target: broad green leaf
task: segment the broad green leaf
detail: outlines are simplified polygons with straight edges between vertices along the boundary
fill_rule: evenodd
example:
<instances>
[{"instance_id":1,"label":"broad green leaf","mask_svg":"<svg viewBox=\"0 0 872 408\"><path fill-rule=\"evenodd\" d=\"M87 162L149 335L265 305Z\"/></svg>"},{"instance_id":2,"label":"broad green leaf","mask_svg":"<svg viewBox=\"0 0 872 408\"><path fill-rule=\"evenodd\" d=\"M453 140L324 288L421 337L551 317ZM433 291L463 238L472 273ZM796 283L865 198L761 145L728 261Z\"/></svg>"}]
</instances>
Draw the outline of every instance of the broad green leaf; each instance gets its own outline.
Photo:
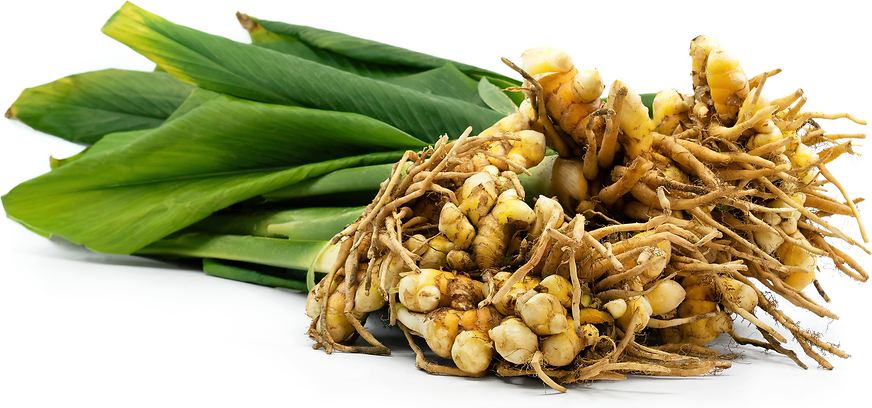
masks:
<instances>
[{"instance_id":1,"label":"broad green leaf","mask_svg":"<svg viewBox=\"0 0 872 408\"><path fill-rule=\"evenodd\" d=\"M288 185L346 167L395 162L405 149L420 149L424 143L378 121L356 114L266 104L220 96L179 117L118 147L90 154L19 185L2 198L8 217L38 230L50 232L100 252L129 253L230 205Z\"/></svg>"},{"instance_id":2,"label":"broad green leaf","mask_svg":"<svg viewBox=\"0 0 872 408\"><path fill-rule=\"evenodd\" d=\"M75 155L66 158L60 159L51 158L51 168L53 169L83 157L87 154L94 154L123 146L142 135L148 133L149 129L144 130L139 130L118 132L105 135L93 145L87 147ZM213 92L195 88L184 101L165 121L170 121L192 110L206 102L221 95Z\"/></svg>"},{"instance_id":3,"label":"broad green leaf","mask_svg":"<svg viewBox=\"0 0 872 408\"><path fill-rule=\"evenodd\" d=\"M477 89L482 100L492 109L505 115L515 114L517 107L511 99L496 86L489 82L487 78L482 77L478 84Z\"/></svg>"},{"instance_id":4,"label":"broad green leaf","mask_svg":"<svg viewBox=\"0 0 872 408\"><path fill-rule=\"evenodd\" d=\"M253 43L266 48L293 55L360 75L375 78L389 78L406 75L447 65L457 66L464 75L476 80L485 78L503 88L521 86L519 81L484 69L386 44L320 29L252 18L237 13L241 24L248 30ZM516 106L524 99L524 95L516 92L503 92ZM276 32L271 31L259 23L265 24Z\"/></svg>"},{"instance_id":5,"label":"broad green leaf","mask_svg":"<svg viewBox=\"0 0 872 408\"><path fill-rule=\"evenodd\" d=\"M90 147L87 147L75 155L64 158L59 159L54 157L50 157L50 168L53 169L57 168L63 165L78 159L82 157L88 151Z\"/></svg>"},{"instance_id":6,"label":"broad green leaf","mask_svg":"<svg viewBox=\"0 0 872 408\"><path fill-rule=\"evenodd\" d=\"M305 271L301 275L289 273L293 270L273 268L270 268L266 271L262 271L265 267L261 265L204 258L203 261L203 270L207 275L264 286L285 288L303 291L307 291L307 286L305 280Z\"/></svg>"},{"instance_id":7,"label":"broad green leaf","mask_svg":"<svg viewBox=\"0 0 872 408\"><path fill-rule=\"evenodd\" d=\"M118 132L105 135L90 146L85 147L83 150L76 154L65 158L57 159L53 157L50 158L50 168L54 169L84 157L88 155L123 146L138 137L148 133L151 129L138 130Z\"/></svg>"},{"instance_id":8,"label":"broad green leaf","mask_svg":"<svg viewBox=\"0 0 872 408\"><path fill-rule=\"evenodd\" d=\"M422 92L437 95L458 99L482 106L486 106L479 96L476 82L449 63L445 66L424 71L398 69L394 66L389 66L363 62L345 57L341 55L318 49L312 49L302 42L295 40L291 41L257 44L261 47L296 56L351 73L362 76L376 79Z\"/></svg>"},{"instance_id":9,"label":"broad green leaf","mask_svg":"<svg viewBox=\"0 0 872 408\"><path fill-rule=\"evenodd\" d=\"M428 94L443 96L469 102L484 107L488 107L479 95L476 81L470 78L449 64L445 66L429 70L419 73L388 78L383 79L383 81L419 91Z\"/></svg>"},{"instance_id":10,"label":"broad green leaf","mask_svg":"<svg viewBox=\"0 0 872 408\"><path fill-rule=\"evenodd\" d=\"M81 144L92 144L105 135L113 132L153 128L159 125L176 110L195 87L179 81L167 73L130 71L115 69L108 69L69 76L50 83L24 90L6 113L7 117L18 119L35 129Z\"/></svg>"},{"instance_id":11,"label":"broad green leaf","mask_svg":"<svg viewBox=\"0 0 872 408\"><path fill-rule=\"evenodd\" d=\"M299 208L287 210L270 210L228 209L217 212L185 229L185 231L232 235L248 235L268 237L282 237L294 240L329 240L346 226L356 220L362 213L364 206L356 207L321 207Z\"/></svg>"},{"instance_id":12,"label":"broad green leaf","mask_svg":"<svg viewBox=\"0 0 872 408\"><path fill-rule=\"evenodd\" d=\"M181 104L166 120L169 121L173 120L185 114L207 102L220 96L221 94L203 89L195 88Z\"/></svg>"},{"instance_id":13,"label":"broad green leaf","mask_svg":"<svg viewBox=\"0 0 872 408\"><path fill-rule=\"evenodd\" d=\"M251 39L252 43L270 43L283 42L305 44L293 37L286 35L273 32L266 29L255 20L248 15L237 11L236 16L241 26L247 30ZM315 49L313 48L306 45L308 49Z\"/></svg>"},{"instance_id":14,"label":"broad green leaf","mask_svg":"<svg viewBox=\"0 0 872 408\"><path fill-rule=\"evenodd\" d=\"M270 40L288 41L294 39L306 44L312 48L326 50L353 59L377 64L409 67L424 70L441 67L447 64L453 65L466 74L477 80L484 76L503 86L520 86L519 81L488 70L454 61L378 42L331 31L306 26L296 25L273 21L250 18L254 22L273 35L266 34L259 38L256 33L251 39L256 42L266 42Z\"/></svg>"},{"instance_id":15,"label":"broad green leaf","mask_svg":"<svg viewBox=\"0 0 872 408\"><path fill-rule=\"evenodd\" d=\"M362 61L351 58L326 50L315 48L295 39L289 39L288 41L259 43L254 43L256 46L285 54L292 55L327 66L359 75L376 79L381 79L413 74L422 72L422 69L390 65L379 64Z\"/></svg>"},{"instance_id":16,"label":"broad green leaf","mask_svg":"<svg viewBox=\"0 0 872 408\"><path fill-rule=\"evenodd\" d=\"M279 52L292 55L349 72L368 77L377 78L390 77L400 75L406 75L421 72L422 68L399 65L374 63L353 58L325 49L312 46L294 37L269 31L247 15L237 12L237 17L241 25L248 31L253 44Z\"/></svg>"},{"instance_id":17,"label":"broad green leaf","mask_svg":"<svg viewBox=\"0 0 872 408\"><path fill-rule=\"evenodd\" d=\"M206 89L243 98L281 104L295 104L318 109L358 113L374 118L431 143L444 133L456 137L471 125L476 134L501 119L501 115L493 110L458 100L420 92L335 69L291 55L278 53L249 44L243 44L171 23L130 3L126 3L102 28L105 33L149 58L177 78Z\"/></svg>"}]
</instances>

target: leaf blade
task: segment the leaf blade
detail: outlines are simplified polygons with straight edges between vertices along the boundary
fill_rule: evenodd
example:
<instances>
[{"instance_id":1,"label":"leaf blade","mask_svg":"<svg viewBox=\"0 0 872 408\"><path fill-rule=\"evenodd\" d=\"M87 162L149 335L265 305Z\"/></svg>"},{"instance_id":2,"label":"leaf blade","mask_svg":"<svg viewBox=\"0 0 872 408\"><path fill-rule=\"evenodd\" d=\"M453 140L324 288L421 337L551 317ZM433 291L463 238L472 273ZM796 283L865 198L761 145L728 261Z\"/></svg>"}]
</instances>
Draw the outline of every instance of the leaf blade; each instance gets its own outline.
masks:
<instances>
[{"instance_id":1,"label":"leaf blade","mask_svg":"<svg viewBox=\"0 0 872 408\"><path fill-rule=\"evenodd\" d=\"M487 78L482 77L477 86L477 90L482 100L492 109L505 115L509 115L515 113L518 107L515 104L501 89L489 82Z\"/></svg>"},{"instance_id":2,"label":"leaf blade","mask_svg":"<svg viewBox=\"0 0 872 408\"><path fill-rule=\"evenodd\" d=\"M17 186L2 198L8 217L41 231L47 231L100 252L129 253L230 205L297 182L342 168L393 162L401 156L403 150L423 147L424 143L382 123L360 115L258 103L221 96L178 118L114 148L94 152Z\"/></svg>"},{"instance_id":3,"label":"leaf blade","mask_svg":"<svg viewBox=\"0 0 872 408\"><path fill-rule=\"evenodd\" d=\"M350 58L375 64L406 67L426 70L441 67L447 64L455 65L461 71L477 80L483 77L487 77L510 86L519 86L520 82L516 80L488 70L459 62L434 56L403 48L346 34L311 27L261 19L250 18L267 31L275 35L266 37L274 39L283 37L295 39L313 48L326 50Z\"/></svg>"},{"instance_id":4,"label":"leaf blade","mask_svg":"<svg viewBox=\"0 0 872 408\"><path fill-rule=\"evenodd\" d=\"M331 68L296 57L267 50L248 44L243 44L174 24L127 2L103 27L103 32L144 55L181 80L195 84L203 88L244 98L282 104L298 104L313 108L357 113L372 117L432 144L442 134L458 135L470 125L476 133L500 120L501 115L493 110L454 99L431 95Z\"/></svg>"},{"instance_id":5,"label":"leaf blade","mask_svg":"<svg viewBox=\"0 0 872 408\"><path fill-rule=\"evenodd\" d=\"M144 72L115 69L107 69L72 75L43 85L25 89L8 110L7 116L18 119L34 129L57 136L75 143L92 144L107 134L122 131L149 129L159 125L176 110L193 90L194 86L178 81L167 73Z\"/></svg>"}]
</instances>

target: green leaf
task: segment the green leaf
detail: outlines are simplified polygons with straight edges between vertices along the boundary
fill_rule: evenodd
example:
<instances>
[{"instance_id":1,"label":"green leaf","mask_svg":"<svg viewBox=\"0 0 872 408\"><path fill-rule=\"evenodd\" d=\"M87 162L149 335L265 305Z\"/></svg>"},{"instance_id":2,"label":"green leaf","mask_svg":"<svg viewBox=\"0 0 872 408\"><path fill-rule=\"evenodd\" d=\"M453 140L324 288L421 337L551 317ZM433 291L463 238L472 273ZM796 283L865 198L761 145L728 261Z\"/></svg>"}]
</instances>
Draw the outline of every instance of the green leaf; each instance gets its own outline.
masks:
<instances>
[{"instance_id":1,"label":"green leaf","mask_svg":"<svg viewBox=\"0 0 872 408\"><path fill-rule=\"evenodd\" d=\"M92 144L105 135L114 132L152 128L159 125L176 110L195 87L177 80L167 73L130 71L115 69L108 69L69 76L53 82L24 90L6 113L7 117L18 119L34 129L48 133L76 143Z\"/></svg>"},{"instance_id":2,"label":"green leaf","mask_svg":"<svg viewBox=\"0 0 872 408\"><path fill-rule=\"evenodd\" d=\"M48 173L20 184L2 198L8 217L38 230L47 231L100 252L129 253L230 205L297 182L342 168L394 162L408 149L421 149L425 144L394 128L360 115L267 104L219 96L178 118L114 148L87 154Z\"/></svg>"},{"instance_id":3,"label":"green leaf","mask_svg":"<svg viewBox=\"0 0 872 408\"><path fill-rule=\"evenodd\" d=\"M195 88L176 110L165 120L169 121L173 120L185 114L207 102L220 96L221 94L203 89Z\"/></svg>"},{"instance_id":4,"label":"green leaf","mask_svg":"<svg viewBox=\"0 0 872 408\"><path fill-rule=\"evenodd\" d=\"M445 66L414 74L386 78L382 81L401 86L428 94L448 97L472 103L482 107L488 107L480 97L478 91L477 83L451 65Z\"/></svg>"},{"instance_id":5,"label":"green leaf","mask_svg":"<svg viewBox=\"0 0 872 408\"><path fill-rule=\"evenodd\" d=\"M266 29L256 21L243 14L237 13L240 22L249 32L253 42L259 46L298 57L362 76L378 79L420 91L464 100L485 106L478 94L476 81L456 67L458 63L390 46L332 32L306 27L300 38L293 36L300 33L300 26L293 26L281 23L267 22L279 28L285 28L291 35L275 33ZM387 58L393 58L403 53L420 56L409 65L404 59L390 60L386 63L374 62L373 55L359 55L343 47L334 48L335 42L328 42L329 49L313 45L312 38L324 38L324 35L351 40L351 47L359 41L369 44L379 44ZM346 55L331 50L332 48L353 56ZM479 73L485 70L471 68ZM490 73L495 76L499 74Z\"/></svg>"},{"instance_id":6,"label":"green leaf","mask_svg":"<svg viewBox=\"0 0 872 408\"><path fill-rule=\"evenodd\" d=\"M50 157L50 168L53 169L57 168L63 165L78 159L82 157L89 149L89 147L87 147L75 155L64 158L59 159L54 157Z\"/></svg>"},{"instance_id":7,"label":"green leaf","mask_svg":"<svg viewBox=\"0 0 872 408\"><path fill-rule=\"evenodd\" d=\"M129 46L159 65L178 79L195 84L202 88L243 98L282 104L295 104L318 109L358 113L377 119L430 143L443 134L458 135L471 125L475 134L501 119L501 115L493 110L458 100L420 92L342 71L294 56L271 51L249 44L243 44L171 23L130 3L126 3L103 27L104 33Z\"/></svg>"},{"instance_id":8,"label":"green leaf","mask_svg":"<svg viewBox=\"0 0 872 408\"><path fill-rule=\"evenodd\" d=\"M644 93L640 95L643 106L647 107L649 114L649 118L653 118L653 101L656 96L656 93Z\"/></svg>"},{"instance_id":9,"label":"green leaf","mask_svg":"<svg viewBox=\"0 0 872 408\"><path fill-rule=\"evenodd\" d=\"M492 109L504 115L509 115L515 113L518 107L515 104L502 90L491 83L484 77L482 77L478 84L477 89L482 100Z\"/></svg>"},{"instance_id":10,"label":"green leaf","mask_svg":"<svg viewBox=\"0 0 872 408\"><path fill-rule=\"evenodd\" d=\"M379 80L429 94L444 96L469 102L482 106L486 106L479 96L477 90L477 83L468 76L449 63L445 66L422 71L415 69L404 69L394 66L363 62L324 50L311 48L298 40L289 41L257 44L261 47L296 56L327 66L358 75Z\"/></svg>"},{"instance_id":11,"label":"green leaf","mask_svg":"<svg viewBox=\"0 0 872 408\"><path fill-rule=\"evenodd\" d=\"M104 136L93 145L87 147L80 152L72 156L66 158L60 159L51 158L50 164L52 169L76 160L87 154L94 154L123 146L142 135L147 134L149 129L144 130L125 131L108 134ZM165 120L171 121L194 109L206 102L221 95L213 92L195 88L182 104Z\"/></svg>"},{"instance_id":12,"label":"green leaf","mask_svg":"<svg viewBox=\"0 0 872 408\"><path fill-rule=\"evenodd\" d=\"M303 42L291 38L286 41L262 43L254 43L256 46L281 53L295 56L327 66L358 75L377 79L381 79L420 73L421 69L409 67L371 63L351 58L326 50L311 47Z\"/></svg>"},{"instance_id":13,"label":"green leaf","mask_svg":"<svg viewBox=\"0 0 872 408\"><path fill-rule=\"evenodd\" d=\"M304 26L251 18L254 22L273 35L260 38L252 37L253 41L267 41L271 39L281 41L298 40L313 49L326 50L352 59L376 64L415 68L425 70L441 67L447 64L455 65L459 70L477 80L484 76L506 86L519 86L521 82L491 71L470 65L378 42L331 31Z\"/></svg>"}]
</instances>

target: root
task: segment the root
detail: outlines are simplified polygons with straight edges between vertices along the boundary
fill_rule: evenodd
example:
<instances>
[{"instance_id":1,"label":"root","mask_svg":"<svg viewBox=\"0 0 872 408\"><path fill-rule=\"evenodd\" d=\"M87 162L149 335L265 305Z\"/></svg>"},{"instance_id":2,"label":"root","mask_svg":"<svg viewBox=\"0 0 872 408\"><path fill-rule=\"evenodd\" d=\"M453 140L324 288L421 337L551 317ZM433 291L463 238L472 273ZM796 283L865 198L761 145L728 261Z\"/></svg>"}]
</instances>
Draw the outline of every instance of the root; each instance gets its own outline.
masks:
<instances>
[{"instance_id":1,"label":"root","mask_svg":"<svg viewBox=\"0 0 872 408\"><path fill-rule=\"evenodd\" d=\"M523 139L503 130L472 137L469 129L452 143L444 136L428 150L405 153L359 219L330 240L339 244L340 257L319 286L345 292L344 317L368 346L348 346L349 339L333 339L325 324L328 293L317 299L321 314L314 318L308 333L325 352L341 351L382 354L391 352L365 329L352 295L362 284L367 294L374 286L390 309L390 325L400 325L416 357L416 366L427 373L478 377L490 371L503 376L536 376L555 391L566 392L565 384L626 377L630 374L683 376L706 375L730 367L732 355L685 343L710 338L686 331L708 319L737 343L779 353L806 369L798 354L785 346L791 336L806 355L828 370L833 367L824 356L848 357L847 353L797 324L775 303L785 301L827 319L839 318L818 301L831 301L813 274L816 257L828 257L843 274L858 281L868 281L868 273L837 242L856 246L871 255L858 202L828 169L829 162L854 153L852 140L866 137L862 134L827 134L815 120L843 118L866 123L846 113L802 112L806 100L802 90L768 102L761 92L767 80L781 70L768 71L749 80L751 92L735 93L725 105L741 107L741 115L714 111L718 97L703 77L696 78L693 99L682 99L668 116L654 131L631 88L619 85L605 104L561 116L555 83L582 71L532 76L508 60L503 60L526 80L518 90L526 94L535 118L527 125L544 133L547 145L561 157L580 163L579 192L559 194L564 211L534 210L536 219L503 214L504 234L492 239L481 232L498 229L483 221L473 203L463 207L476 244L448 233L429 209L451 203L458 209L470 192L463 182L480 174L469 169L502 162L487 169L494 182L483 188L489 195L479 200L491 222L497 215L495 197L513 187L522 201L526 194L519 174L532 172L507 159L507 147ZM413 324L397 299L407 301L404 277L439 268L473 281L478 292L471 303L449 313L465 313L476 307L516 316L541 342L556 333L520 318L527 301L553 295L554 311L583 342L574 358L556 357L545 349L525 354L521 364L509 354L496 356L482 372L472 374L462 371L462 358L452 367L427 361L411 335L427 336L426 330L405 327ZM620 300L632 305L650 302L677 284L686 290L684 301L652 318L639 306L622 312ZM863 241L857 242L825 219L834 214L855 218ZM756 327L762 337L744 338L731 329L732 320L740 317ZM423 242L451 241L455 250L409 245L412 233L424 235ZM448 308L439 297L452 291L433 283L434 308ZM432 267L433 250L452 260ZM446 350L427 337L428 343L443 357ZM553 276L563 278L562 287L544 281ZM827 196L828 183L840 191L836 198ZM707 308L687 313L698 299ZM819 299L802 287L812 282ZM538 203L557 202L540 196ZM622 129L622 121L638 123ZM776 324L766 323L765 312ZM466 324L475 319L457 317ZM751 291L758 301L748 301Z\"/></svg>"},{"instance_id":2,"label":"root","mask_svg":"<svg viewBox=\"0 0 872 408\"><path fill-rule=\"evenodd\" d=\"M558 384L550 377L544 372L541 365L542 355L541 351L536 350L530 364L534 369L537 375L545 384L554 389L560 392L566 392L566 388Z\"/></svg>"},{"instance_id":3,"label":"root","mask_svg":"<svg viewBox=\"0 0 872 408\"><path fill-rule=\"evenodd\" d=\"M397 323L403 331L411 349L413 350L416 356L416 367L430 374L442 374L466 377L483 377L487 372L478 373L474 374L463 371L455 367L444 366L427 361L421 349L415 344L413 336L409 330L401 323Z\"/></svg>"}]
</instances>

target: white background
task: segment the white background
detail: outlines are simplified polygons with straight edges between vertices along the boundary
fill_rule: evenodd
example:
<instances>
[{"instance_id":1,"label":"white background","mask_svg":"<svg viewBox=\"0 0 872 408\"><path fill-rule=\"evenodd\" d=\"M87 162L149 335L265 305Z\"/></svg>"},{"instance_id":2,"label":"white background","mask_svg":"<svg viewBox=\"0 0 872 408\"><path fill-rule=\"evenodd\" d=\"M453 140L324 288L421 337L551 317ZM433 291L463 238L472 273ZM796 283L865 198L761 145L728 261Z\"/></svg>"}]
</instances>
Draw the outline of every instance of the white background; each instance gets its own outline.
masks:
<instances>
[{"instance_id":1,"label":"white background","mask_svg":"<svg viewBox=\"0 0 872 408\"><path fill-rule=\"evenodd\" d=\"M731 368L717 375L694 378L635 378L572 387L561 396L535 379L467 379L429 375L414 368L414 357L400 334L371 325L395 353L388 357L326 353L311 348L301 294L212 278L200 272L141 258L98 254L55 240L45 240L4 217L0 222L0 407L276 406L352 403L368 406L404 405L569 403L666 405L685 400L714 406L826 403L866 395L869 358L869 313L863 309L872 287L855 282L826 266L817 274L833 301L828 306L842 318L836 322L812 316L782 302L784 311L853 355L850 359L830 358L836 369L827 372L805 357L811 368L804 372L786 358L722 340L718 344L741 354ZM868 15L855 8L857 3L834 1L768 6L761 2L703 2L622 4L616 1L562 3L442 1L420 6L412 2L219 1L197 2L142 0L136 4L171 21L247 43L247 33L237 25L236 10L261 18L336 30L515 75L498 61L501 56L518 61L520 53L531 46L550 45L569 51L578 66L598 68L608 83L619 78L643 93L669 88L690 92L688 43L696 34L711 34L738 56L749 76L781 66L784 72L766 82L766 93L771 99L804 88L808 110L845 111L870 120L869 37ZM18 2L4 5L0 75L0 106L5 110L24 88L39 85L71 74L111 67L151 71L153 64L99 32L106 19L122 5L121 1L53 2ZM19 122L0 120L0 195L17 184L47 171L49 156L65 157L80 151L80 147L34 131ZM869 197L869 161L851 156L831 168L855 196ZM844 119L823 122L830 132L868 132L865 128ZM846 219L833 221L856 237L856 228ZM871 257L854 250L852 254L869 270ZM737 327L748 332L747 323L739 321ZM803 354L794 341L787 345Z\"/></svg>"}]
</instances>

